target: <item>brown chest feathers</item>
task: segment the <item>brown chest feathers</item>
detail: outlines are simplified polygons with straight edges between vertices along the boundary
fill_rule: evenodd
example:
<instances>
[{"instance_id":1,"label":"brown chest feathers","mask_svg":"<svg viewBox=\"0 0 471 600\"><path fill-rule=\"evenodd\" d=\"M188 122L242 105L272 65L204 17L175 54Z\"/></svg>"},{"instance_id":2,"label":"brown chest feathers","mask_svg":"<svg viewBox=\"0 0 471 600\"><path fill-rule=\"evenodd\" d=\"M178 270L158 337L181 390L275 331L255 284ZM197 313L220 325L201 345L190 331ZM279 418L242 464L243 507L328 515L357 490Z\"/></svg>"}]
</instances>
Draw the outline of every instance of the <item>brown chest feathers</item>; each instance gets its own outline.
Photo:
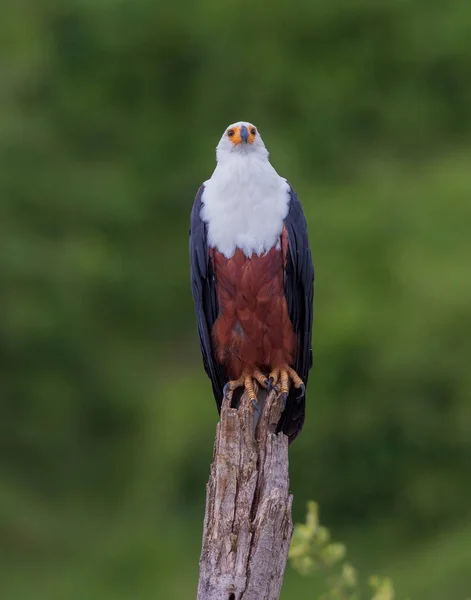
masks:
<instances>
[{"instance_id":1,"label":"brown chest feathers","mask_svg":"<svg viewBox=\"0 0 471 600\"><path fill-rule=\"evenodd\" d=\"M225 365L229 377L235 379L239 377L244 369L280 367L285 364L292 365L296 341L294 332L289 316L284 291L283 278L287 245L287 237L284 230L281 249L272 248L266 255L246 257L242 250L238 249L229 260L215 249L211 250L211 259L216 278L219 313L212 332L219 362Z\"/></svg>"}]
</instances>

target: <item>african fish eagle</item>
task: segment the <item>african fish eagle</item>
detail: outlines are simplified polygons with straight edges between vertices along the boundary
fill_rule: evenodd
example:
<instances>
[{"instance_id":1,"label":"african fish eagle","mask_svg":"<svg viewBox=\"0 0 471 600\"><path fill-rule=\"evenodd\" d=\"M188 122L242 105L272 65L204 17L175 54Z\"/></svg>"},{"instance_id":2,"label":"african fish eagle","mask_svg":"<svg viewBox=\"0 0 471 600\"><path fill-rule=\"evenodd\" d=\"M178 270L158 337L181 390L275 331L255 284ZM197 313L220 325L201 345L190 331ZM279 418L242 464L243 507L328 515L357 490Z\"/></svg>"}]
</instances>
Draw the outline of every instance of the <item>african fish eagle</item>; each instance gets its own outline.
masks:
<instances>
[{"instance_id":1,"label":"african fish eagle","mask_svg":"<svg viewBox=\"0 0 471 600\"><path fill-rule=\"evenodd\" d=\"M278 428L293 441L303 426L305 411L305 388L312 363L311 337L313 318L314 270L309 244L306 221L300 201L290 184L278 174L269 161L269 154L256 127L248 122L238 122L228 127L216 148L217 165L210 179L201 186L196 196L191 214L190 245L191 282L204 367L212 383L213 392L220 412L223 396L229 391L244 387L253 403L257 401L253 385L254 380L269 390L275 387L283 393L284 409Z\"/></svg>"}]
</instances>

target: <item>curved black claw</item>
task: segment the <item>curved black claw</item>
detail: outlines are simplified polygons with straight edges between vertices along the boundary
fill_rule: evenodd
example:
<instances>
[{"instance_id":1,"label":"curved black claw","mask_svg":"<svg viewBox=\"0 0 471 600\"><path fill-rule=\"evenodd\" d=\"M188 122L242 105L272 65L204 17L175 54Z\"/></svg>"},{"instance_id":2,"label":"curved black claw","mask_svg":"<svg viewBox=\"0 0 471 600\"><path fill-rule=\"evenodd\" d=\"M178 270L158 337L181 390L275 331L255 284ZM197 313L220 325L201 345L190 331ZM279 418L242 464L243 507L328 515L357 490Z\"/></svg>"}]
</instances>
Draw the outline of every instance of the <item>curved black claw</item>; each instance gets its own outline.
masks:
<instances>
[{"instance_id":1,"label":"curved black claw","mask_svg":"<svg viewBox=\"0 0 471 600\"><path fill-rule=\"evenodd\" d=\"M301 383L300 388L299 386L300 392L300 393L296 398L296 400L298 400L302 399L305 395L306 388L304 383Z\"/></svg>"},{"instance_id":2,"label":"curved black claw","mask_svg":"<svg viewBox=\"0 0 471 600\"><path fill-rule=\"evenodd\" d=\"M288 393L286 392L285 391L282 395L283 405L283 410L285 410L286 409Z\"/></svg>"},{"instance_id":3,"label":"curved black claw","mask_svg":"<svg viewBox=\"0 0 471 600\"><path fill-rule=\"evenodd\" d=\"M268 395L273 389L275 389L273 377L269 377L266 381L266 387Z\"/></svg>"},{"instance_id":4,"label":"curved black claw","mask_svg":"<svg viewBox=\"0 0 471 600\"><path fill-rule=\"evenodd\" d=\"M225 399L228 399L228 392L232 391L230 385L229 381L228 383L225 384L223 390L223 395Z\"/></svg>"},{"instance_id":5,"label":"curved black claw","mask_svg":"<svg viewBox=\"0 0 471 600\"><path fill-rule=\"evenodd\" d=\"M253 406L256 412L260 415L260 410L257 404L256 400L252 400L251 403Z\"/></svg>"}]
</instances>

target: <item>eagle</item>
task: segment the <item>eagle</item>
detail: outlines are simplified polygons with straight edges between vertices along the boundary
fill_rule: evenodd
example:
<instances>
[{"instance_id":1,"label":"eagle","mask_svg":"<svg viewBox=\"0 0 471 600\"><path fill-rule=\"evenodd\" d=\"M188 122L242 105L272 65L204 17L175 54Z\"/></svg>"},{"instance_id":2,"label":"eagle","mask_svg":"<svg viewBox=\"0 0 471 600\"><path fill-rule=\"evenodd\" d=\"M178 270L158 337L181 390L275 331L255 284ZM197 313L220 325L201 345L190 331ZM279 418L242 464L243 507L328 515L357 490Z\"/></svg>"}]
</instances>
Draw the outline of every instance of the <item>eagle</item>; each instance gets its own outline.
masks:
<instances>
[{"instance_id":1,"label":"eagle","mask_svg":"<svg viewBox=\"0 0 471 600\"><path fill-rule=\"evenodd\" d=\"M244 389L257 409L254 381L268 391L274 388L283 395L284 408L278 427L292 442L302 429L305 416L306 388L309 371L312 366L312 343L314 271L305 216L298 196L288 181L279 175L269 161L269 154L257 128L250 123L241 121L230 125L221 137L216 150L217 165L212 175L198 190L191 213L190 238L191 285L204 368L211 381L216 404L220 413L223 398L231 391Z\"/></svg>"}]
</instances>

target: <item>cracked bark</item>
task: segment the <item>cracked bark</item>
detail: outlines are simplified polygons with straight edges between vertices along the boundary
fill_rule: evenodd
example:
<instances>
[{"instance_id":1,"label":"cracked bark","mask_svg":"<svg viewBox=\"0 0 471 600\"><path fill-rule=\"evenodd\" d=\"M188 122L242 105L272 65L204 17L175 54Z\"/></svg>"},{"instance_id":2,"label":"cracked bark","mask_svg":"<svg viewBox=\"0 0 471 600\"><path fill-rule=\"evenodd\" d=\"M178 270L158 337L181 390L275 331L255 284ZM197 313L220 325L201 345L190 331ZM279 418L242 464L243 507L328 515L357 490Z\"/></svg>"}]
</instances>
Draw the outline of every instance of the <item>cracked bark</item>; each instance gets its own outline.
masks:
<instances>
[{"instance_id":1,"label":"cracked bark","mask_svg":"<svg viewBox=\"0 0 471 600\"><path fill-rule=\"evenodd\" d=\"M230 408L230 399L224 401L217 430L210 476L207 486L206 505L197 600L277 600L280 594L293 528L291 513L292 497L289 493L288 454L288 438L282 433L274 434L282 409L281 399L273 392L267 397L263 389L258 394L262 414L255 425L254 410L244 393L238 409Z\"/></svg>"}]
</instances>

